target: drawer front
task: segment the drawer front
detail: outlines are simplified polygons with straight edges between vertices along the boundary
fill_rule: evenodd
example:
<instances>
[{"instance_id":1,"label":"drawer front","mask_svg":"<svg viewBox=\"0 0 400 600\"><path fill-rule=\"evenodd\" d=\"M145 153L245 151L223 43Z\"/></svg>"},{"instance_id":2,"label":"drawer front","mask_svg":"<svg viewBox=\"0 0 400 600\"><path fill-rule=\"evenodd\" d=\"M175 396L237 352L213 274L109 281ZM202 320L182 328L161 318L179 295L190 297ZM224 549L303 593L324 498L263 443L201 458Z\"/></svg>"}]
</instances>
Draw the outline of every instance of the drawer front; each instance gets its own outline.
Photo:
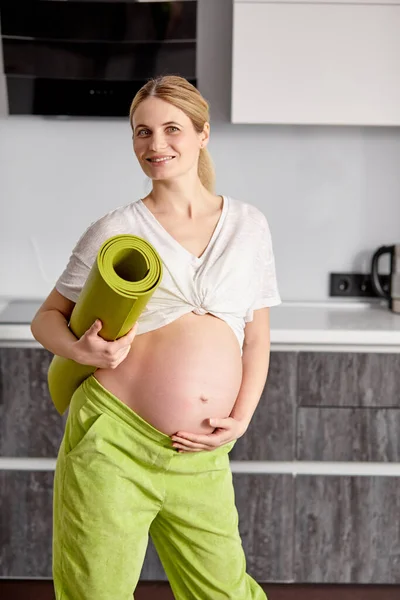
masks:
<instances>
[{"instance_id":1,"label":"drawer front","mask_svg":"<svg viewBox=\"0 0 400 600\"><path fill-rule=\"evenodd\" d=\"M44 578L51 577L52 559L52 490L54 473L45 471L22 471L2 470L0 474L0 577L21 578Z\"/></svg>"},{"instance_id":2,"label":"drawer front","mask_svg":"<svg viewBox=\"0 0 400 600\"><path fill-rule=\"evenodd\" d=\"M371 584L392 584L400 582L400 541L399 534L400 494L400 477L370 476L357 477L337 476L297 476L295 486L295 581L305 583L348 583Z\"/></svg>"},{"instance_id":3,"label":"drawer front","mask_svg":"<svg viewBox=\"0 0 400 600\"><path fill-rule=\"evenodd\" d=\"M302 408L298 409L297 432L297 460L322 461L355 461L400 462L400 409L389 409L337 408Z\"/></svg>"},{"instance_id":4,"label":"drawer front","mask_svg":"<svg viewBox=\"0 0 400 600\"><path fill-rule=\"evenodd\" d=\"M400 408L400 354L372 353L307 352L300 352L298 360L298 401L300 406L343 407Z\"/></svg>"}]
</instances>

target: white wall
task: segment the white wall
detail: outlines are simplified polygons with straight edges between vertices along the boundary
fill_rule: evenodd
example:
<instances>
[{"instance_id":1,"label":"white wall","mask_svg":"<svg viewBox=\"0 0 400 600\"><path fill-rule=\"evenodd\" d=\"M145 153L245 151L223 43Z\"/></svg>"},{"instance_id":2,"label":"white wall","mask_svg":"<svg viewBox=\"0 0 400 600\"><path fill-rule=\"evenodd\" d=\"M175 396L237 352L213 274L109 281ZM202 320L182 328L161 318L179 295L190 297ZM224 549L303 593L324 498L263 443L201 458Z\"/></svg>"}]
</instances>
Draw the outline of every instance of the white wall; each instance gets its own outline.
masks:
<instances>
[{"instance_id":1,"label":"white wall","mask_svg":"<svg viewBox=\"0 0 400 600\"><path fill-rule=\"evenodd\" d=\"M377 245L400 242L400 129L287 126L241 126L229 124L231 67L231 0L199 0L199 87L211 104L212 136L210 147L217 169L217 191L255 204L267 214L273 236L280 289L284 300L324 300L328 296L328 271L368 269L371 253ZM49 119L29 117L9 117L0 121L0 296L42 298L48 293L67 259L72 245L89 223L110 209L137 199L148 191L146 179L136 164L131 148L131 135L128 119Z\"/></svg>"}]
</instances>

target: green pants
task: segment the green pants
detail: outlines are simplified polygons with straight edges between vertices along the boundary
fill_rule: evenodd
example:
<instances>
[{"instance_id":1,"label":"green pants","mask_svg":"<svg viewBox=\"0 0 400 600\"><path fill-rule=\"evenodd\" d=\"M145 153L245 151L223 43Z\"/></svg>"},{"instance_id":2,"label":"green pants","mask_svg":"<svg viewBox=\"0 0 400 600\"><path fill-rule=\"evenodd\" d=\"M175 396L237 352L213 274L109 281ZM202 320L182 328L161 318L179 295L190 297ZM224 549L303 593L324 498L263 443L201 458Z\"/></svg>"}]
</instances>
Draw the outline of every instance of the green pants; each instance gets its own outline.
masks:
<instances>
[{"instance_id":1,"label":"green pants","mask_svg":"<svg viewBox=\"0 0 400 600\"><path fill-rule=\"evenodd\" d=\"M53 577L57 600L131 600L140 575L150 534L168 578L176 600L265 600L266 596L259 585L246 572L246 562L238 530L238 520L228 454L235 442L231 442L214 450L180 454L173 448L170 437L159 431L119 400L91 376L78 388L72 399L64 436L57 460L54 487L53 538Z\"/></svg>"}]
</instances>

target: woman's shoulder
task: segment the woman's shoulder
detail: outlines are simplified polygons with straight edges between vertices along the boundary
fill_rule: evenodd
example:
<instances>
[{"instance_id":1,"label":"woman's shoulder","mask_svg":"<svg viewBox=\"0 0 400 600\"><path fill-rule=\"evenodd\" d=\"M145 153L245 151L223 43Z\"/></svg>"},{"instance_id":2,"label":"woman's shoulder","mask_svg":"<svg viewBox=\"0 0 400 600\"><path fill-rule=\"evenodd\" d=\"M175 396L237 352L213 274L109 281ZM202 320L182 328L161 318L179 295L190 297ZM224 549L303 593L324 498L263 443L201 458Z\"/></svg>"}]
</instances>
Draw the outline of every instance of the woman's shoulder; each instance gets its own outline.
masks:
<instances>
[{"instance_id":1,"label":"woman's shoulder","mask_svg":"<svg viewBox=\"0 0 400 600\"><path fill-rule=\"evenodd\" d=\"M134 215L137 201L133 201L133 202L116 207L105 213L90 224L88 228L99 228L105 229L109 228L118 229L118 233L123 233L123 231L129 228L130 222Z\"/></svg>"},{"instance_id":2,"label":"woman's shoulder","mask_svg":"<svg viewBox=\"0 0 400 600\"><path fill-rule=\"evenodd\" d=\"M83 232L75 246L74 252L79 255L84 259L86 255L91 255L98 251L103 242L113 236L125 233L129 233L134 219L135 207L136 201L122 205L111 210L105 213L90 223Z\"/></svg>"},{"instance_id":3,"label":"woman's shoulder","mask_svg":"<svg viewBox=\"0 0 400 600\"><path fill-rule=\"evenodd\" d=\"M249 225L253 227L257 225L263 228L268 227L267 218L263 211L252 203L229 196L225 196L229 199L230 211L233 216L245 225Z\"/></svg>"}]
</instances>

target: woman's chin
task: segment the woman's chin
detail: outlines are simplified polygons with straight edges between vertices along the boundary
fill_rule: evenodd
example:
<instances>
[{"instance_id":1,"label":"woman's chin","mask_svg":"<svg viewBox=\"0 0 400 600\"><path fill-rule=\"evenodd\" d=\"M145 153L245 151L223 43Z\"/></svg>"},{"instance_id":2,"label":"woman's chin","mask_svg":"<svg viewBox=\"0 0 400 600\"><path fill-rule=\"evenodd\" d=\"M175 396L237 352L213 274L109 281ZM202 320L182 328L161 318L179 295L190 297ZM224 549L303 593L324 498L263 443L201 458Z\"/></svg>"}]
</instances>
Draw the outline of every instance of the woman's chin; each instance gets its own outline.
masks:
<instances>
[{"instance_id":1,"label":"woman's chin","mask_svg":"<svg viewBox=\"0 0 400 600\"><path fill-rule=\"evenodd\" d=\"M173 177L165 175L159 174L152 174L147 176L153 181L161 182L164 181L168 181L173 179Z\"/></svg>"},{"instance_id":2,"label":"woman's chin","mask_svg":"<svg viewBox=\"0 0 400 600\"><path fill-rule=\"evenodd\" d=\"M148 177L153 181L161 182L164 181L170 181L170 182L181 179L183 177L185 177L190 169L180 168L172 168L168 165L159 169L157 168L148 169L143 169L147 177Z\"/></svg>"},{"instance_id":3,"label":"woman's chin","mask_svg":"<svg viewBox=\"0 0 400 600\"><path fill-rule=\"evenodd\" d=\"M154 181L172 181L178 178L180 174L175 172L175 173L160 172L158 173L150 172L152 173L146 173L149 178Z\"/></svg>"}]
</instances>

